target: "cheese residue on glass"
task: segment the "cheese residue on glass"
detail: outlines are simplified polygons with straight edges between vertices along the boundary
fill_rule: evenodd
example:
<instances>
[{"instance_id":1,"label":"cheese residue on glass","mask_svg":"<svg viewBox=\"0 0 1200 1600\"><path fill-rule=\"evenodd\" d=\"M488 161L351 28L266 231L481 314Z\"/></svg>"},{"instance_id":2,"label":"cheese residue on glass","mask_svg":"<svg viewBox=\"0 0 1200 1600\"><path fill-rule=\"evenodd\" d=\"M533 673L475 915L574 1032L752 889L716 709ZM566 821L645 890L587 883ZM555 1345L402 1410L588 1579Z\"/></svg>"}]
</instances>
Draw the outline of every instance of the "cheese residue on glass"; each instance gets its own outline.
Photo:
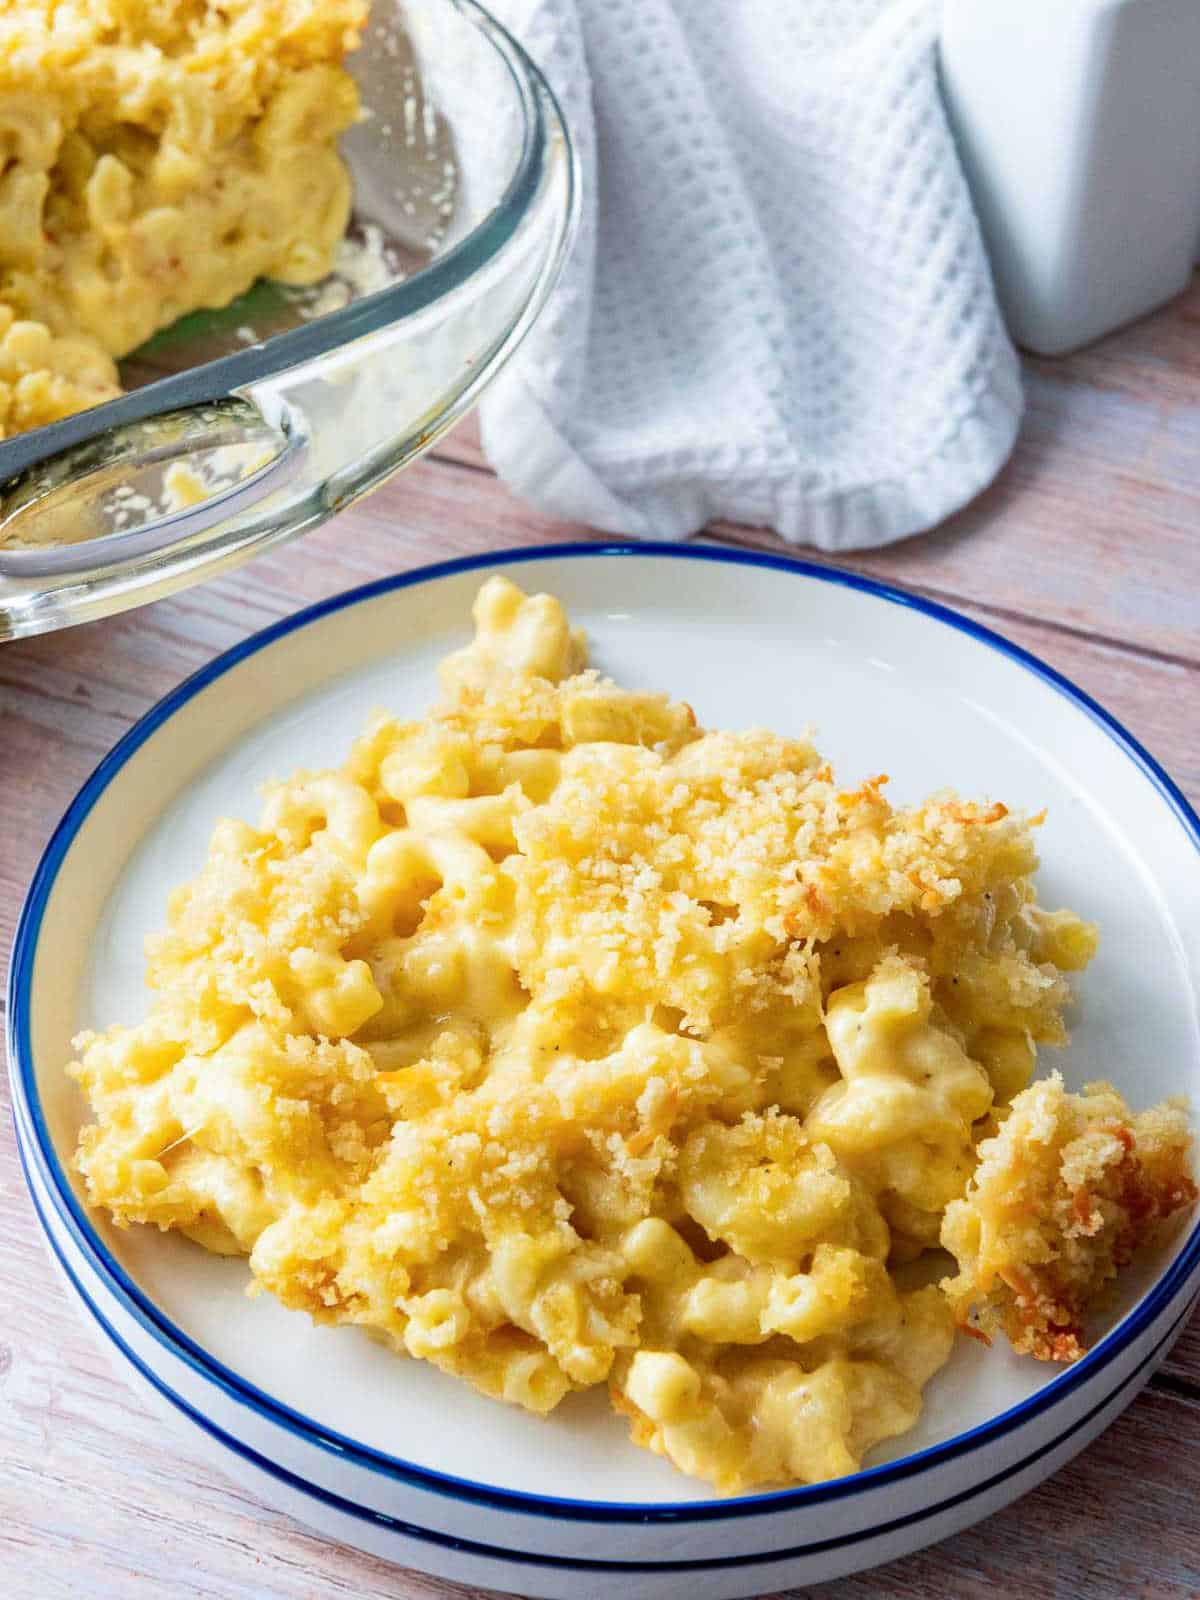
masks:
<instances>
[{"instance_id":1,"label":"cheese residue on glass","mask_svg":"<svg viewBox=\"0 0 1200 1600\"><path fill-rule=\"evenodd\" d=\"M188 0L11 0L0 13L0 437L55 420L120 393L116 361L188 311L225 306L263 276L296 285L313 285L329 273L350 215L351 183L335 141L360 113L356 86L342 64L366 21L367 0L224 0L220 6Z\"/></svg>"}]
</instances>

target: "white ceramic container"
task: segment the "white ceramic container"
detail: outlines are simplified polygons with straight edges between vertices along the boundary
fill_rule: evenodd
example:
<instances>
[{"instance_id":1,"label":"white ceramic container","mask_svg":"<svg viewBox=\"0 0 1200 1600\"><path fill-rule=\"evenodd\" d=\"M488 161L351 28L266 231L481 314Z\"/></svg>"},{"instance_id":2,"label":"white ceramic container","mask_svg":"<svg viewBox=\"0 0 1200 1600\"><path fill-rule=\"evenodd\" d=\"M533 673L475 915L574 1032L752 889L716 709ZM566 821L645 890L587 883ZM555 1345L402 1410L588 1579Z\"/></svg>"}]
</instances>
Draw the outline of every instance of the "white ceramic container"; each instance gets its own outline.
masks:
<instances>
[{"instance_id":1,"label":"white ceramic container","mask_svg":"<svg viewBox=\"0 0 1200 1600\"><path fill-rule=\"evenodd\" d=\"M1200 1231L1193 1223L1129 1277L1086 1358L1056 1370L966 1341L930 1386L921 1423L853 1477L808 1488L720 1501L631 1443L601 1395L573 1397L546 1421L490 1402L422 1363L401 1360L348 1328L317 1328L266 1298L245 1299L246 1266L148 1229L115 1230L86 1207L68 1163L85 1110L64 1071L73 1031L141 1009L142 936L161 922L165 892L196 869L218 814L254 815L258 781L296 767L335 761L374 706L416 715L434 695L434 661L466 640L469 601L489 570L558 594L591 635L596 664L622 681L684 692L708 725L818 726L820 746L849 779L886 768L901 801L945 783L1050 812L1041 836L1043 898L1096 918L1104 932L1100 956L1078 983L1081 1005L1071 1046L1054 1059L1074 1086L1104 1072L1139 1103L1184 1091L1199 1103L1200 823L1163 771L1101 710L1047 667L962 616L845 573L781 560L698 548L583 545L473 558L382 581L300 613L228 652L163 700L119 744L81 791L46 849L20 923L10 980L9 1045L19 1145L46 1238L81 1308L125 1375L220 1468L315 1529L398 1562L485 1587L579 1600L613 1592L651 1600L718 1600L830 1579L943 1538L1027 1491L1077 1452L1127 1404L1171 1346L1200 1285Z\"/></svg>"},{"instance_id":2,"label":"white ceramic container","mask_svg":"<svg viewBox=\"0 0 1200 1600\"><path fill-rule=\"evenodd\" d=\"M1018 344L1050 356L1067 352L1164 303L1186 287L1200 246L1200 7L1195 0L944 0L941 52L944 92L1009 327Z\"/></svg>"}]
</instances>

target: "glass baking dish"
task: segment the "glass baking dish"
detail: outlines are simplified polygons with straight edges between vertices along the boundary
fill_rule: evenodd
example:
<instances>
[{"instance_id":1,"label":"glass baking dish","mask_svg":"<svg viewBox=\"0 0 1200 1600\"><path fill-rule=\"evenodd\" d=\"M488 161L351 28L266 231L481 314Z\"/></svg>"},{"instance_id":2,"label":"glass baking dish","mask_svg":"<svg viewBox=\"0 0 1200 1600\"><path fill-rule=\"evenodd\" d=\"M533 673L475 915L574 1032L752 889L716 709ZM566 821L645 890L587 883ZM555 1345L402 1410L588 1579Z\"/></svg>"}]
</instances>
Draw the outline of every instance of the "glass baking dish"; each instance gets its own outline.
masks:
<instances>
[{"instance_id":1,"label":"glass baking dish","mask_svg":"<svg viewBox=\"0 0 1200 1600\"><path fill-rule=\"evenodd\" d=\"M342 141L356 187L351 233L331 280L307 292L261 283L227 309L186 317L120 365L126 394L95 408L0 443L0 640L45 631L136 606L230 568L250 556L318 525L418 457L470 409L527 332L553 286L574 230L578 181L570 138L547 83L517 42L475 0L375 0L362 46L347 62L359 84L366 116ZM189 493L174 490L182 464Z\"/></svg>"}]
</instances>

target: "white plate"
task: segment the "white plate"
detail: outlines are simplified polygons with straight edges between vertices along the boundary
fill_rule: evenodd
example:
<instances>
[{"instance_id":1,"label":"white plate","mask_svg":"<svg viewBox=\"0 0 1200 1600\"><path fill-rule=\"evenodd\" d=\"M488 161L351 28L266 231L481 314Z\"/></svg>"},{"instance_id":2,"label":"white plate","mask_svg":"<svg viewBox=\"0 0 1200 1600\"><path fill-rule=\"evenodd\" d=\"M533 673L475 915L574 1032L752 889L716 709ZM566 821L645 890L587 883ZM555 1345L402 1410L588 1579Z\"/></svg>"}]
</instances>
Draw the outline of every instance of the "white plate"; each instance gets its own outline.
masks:
<instances>
[{"instance_id":1,"label":"white plate","mask_svg":"<svg viewBox=\"0 0 1200 1600\"><path fill-rule=\"evenodd\" d=\"M142 937L162 922L166 892L200 867L213 821L223 813L255 818L258 784L298 767L337 763L373 708L419 715L435 696L434 663L468 638L470 601L487 570L557 594L590 635L594 663L626 685L669 689L692 702L703 725L817 730L817 743L849 784L879 770L891 774L889 797L903 802L940 785L1049 813L1040 837L1042 902L1067 905L1101 924L1101 954L1076 986L1081 1002L1070 1048L1052 1057L1072 1085L1108 1076L1139 1105L1181 1091L1200 1099L1198 823L1172 783L1112 720L1049 669L963 618L828 569L696 548L578 546L471 559L385 581L304 612L224 655L161 703L116 748L74 802L42 861L19 929L11 976L10 1047L20 1138L50 1240L94 1315L180 1418L196 1412L217 1455L271 1497L327 1531L451 1576L544 1594L588 1594L610 1562L633 1562L640 1595L688 1588L714 1597L832 1576L928 1541L1010 1499L1075 1451L1148 1374L1196 1290L1200 1239L1194 1231L1132 1276L1096 1350L1066 1373L965 1342L932 1385L919 1428L877 1455L874 1469L832 1486L719 1503L659 1460L635 1448L600 1394L571 1398L547 1422L490 1402L423 1363L404 1362L347 1329L318 1329L266 1299L244 1299L245 1266L210 1256L176 1236L112 1228L85 1210L67 1164L85 1108L63 1072L73 1031L142 1013ZM379 1516L416 1525L404 1534Z\"/></svg>"}]
</instances>

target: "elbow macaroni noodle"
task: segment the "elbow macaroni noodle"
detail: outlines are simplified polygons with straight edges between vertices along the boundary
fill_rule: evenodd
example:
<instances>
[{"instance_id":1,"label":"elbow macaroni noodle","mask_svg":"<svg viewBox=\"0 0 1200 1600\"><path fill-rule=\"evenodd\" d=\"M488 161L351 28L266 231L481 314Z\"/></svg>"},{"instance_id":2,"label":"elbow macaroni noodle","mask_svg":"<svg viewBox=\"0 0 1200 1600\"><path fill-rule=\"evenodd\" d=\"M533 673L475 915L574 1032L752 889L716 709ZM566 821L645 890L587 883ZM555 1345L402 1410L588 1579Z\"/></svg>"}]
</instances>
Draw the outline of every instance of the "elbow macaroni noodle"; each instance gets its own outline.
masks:
<instances>
[{"instance_id":1,"label":"elbow macaroni noodle","mask_svg":"<svg viewBox=\"0 0 1200 1600\"><path fill-rule=\"evenodd\" d=\"M188 0L13 0L0 13L0 436L52 421L118 394L117 359L187 312L226 305L262 275L298 285L316 282L328 272L349 217L351 184L335 140L359 113L355 85L340 63L366 20L367 0L227 0L219 7L197 7Z\"/></svg>"},{"instance_id":2,"label":"elbow macaroni noodle","mask_svg":"<svg viewBox=\"0 0 1200 1600\"><path fill-rule=\"evenodd\" d=\"M570 1390L605 1382L637 1441L727 1492L842 1475L919 1416L922 1388L951 1353L956 1313L938 1285L917 1286L911 1263L937 1242L947 1208L965 1207L979 1140L1026 1085L1037 1043L1062 1040L1063 976L1090 958L1095 932L1071 914L1040 911L1030 881L1036 863L1028 821L944 794L894 811L878 778L844 790L805 738L701 732L687 704L620 688L584 669L585 647L556 602L492 577L477 597L475 642L443 663L444 704L422 723L376 717L338 772L302 773L268 791L260 826L220 823L203 873L171 898L167 931L149 943L150 1014L139 1025L81 1037L75 1071L96 1112L77 1156L92 1199L117 1220L178 1229L208 1248L248 1256L254 1284L321 1320L359 1325L492 1395L546 1413Z\"/></svg>"}]
</instances>

